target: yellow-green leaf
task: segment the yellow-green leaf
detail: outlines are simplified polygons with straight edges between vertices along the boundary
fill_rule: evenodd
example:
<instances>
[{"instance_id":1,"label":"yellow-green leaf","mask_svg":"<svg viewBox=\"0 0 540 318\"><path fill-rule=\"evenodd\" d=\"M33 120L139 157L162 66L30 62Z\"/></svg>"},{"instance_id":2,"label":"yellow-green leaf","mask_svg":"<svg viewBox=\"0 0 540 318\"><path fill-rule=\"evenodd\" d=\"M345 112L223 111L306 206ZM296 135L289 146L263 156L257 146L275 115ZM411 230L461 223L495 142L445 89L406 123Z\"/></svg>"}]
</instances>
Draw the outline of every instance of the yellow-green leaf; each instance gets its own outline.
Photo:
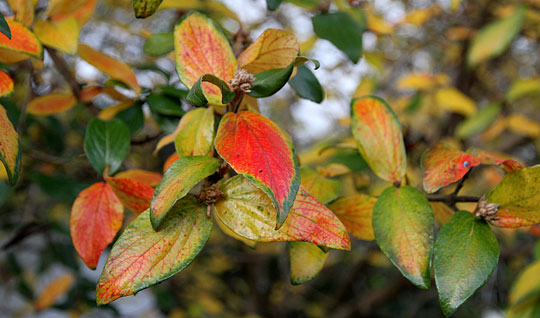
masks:
<instances>
[{"instance_id":1,"label":"yellow-green leaf","mask_svg":"<svg viewBox=\"0 0 540 318\"><path fill-rule=\"evenodd\" d=\"M302 284L311 280L321 271L325 263L328 253L324 251L317 245L307 242L290 242L289 245L290 269L290 280L293 285L297 285Z\"/></svg>"},{"instance_id":2,"label":"yellow-green leaf","mask_svg":"<svg viewBox=\"0 0 540 318\"><path fill-rule=\"evenodd\" d=\"M532 78L530 79L519 79L512 83L511 87L509 89L506 94L506 99L511 102L529 94L536 94L540 93L540 79L536 78Z\"/></svg>"},{"instance_id":3,"label":"yellow-green leaf","mask_svg":"<svg viewBox=\"0 0 540 318\"><path fill-rule=\"evenodd\" d=\"M326 178L321 175L313 169L307 166L300 167L301 179L301 183L304 188L321 203L326 204L336 199L339 195L341 191L341 184L339 181Z\"/></svg>"},{"instance_id":4,"label":"yellow-green leaf","mask_svg":"<svg viewBox=\"0 0 540 318\"><path fill-rule=\"evenodd\" d=\"M438 107L446 111L451 112L457 113L466 116L470 116L476 112L476 105L474 101L470 98L458 90L454 88L449 87L447 88L442 88L436 91L435 98Z\"/></svg>"},{"instance_id":5,"label":"yellow-green leaf","mask_svg":"<svg viewBox=\"0 0 540 318\"><path fill-rule=\"evenodd\" d=\"M540 261L536 261L528 266L522 271L517 279L514 283L510 291L509 298L509 302L511 306L515 306L520 304L532 298L534 298L540 295Z\"/></svg>"},{"instance_id":6,"label":"yellow-green leaf","mask_svg":"<svg viewBox=\"0 0 540 318\"><path fill-rule=\"evenodd\" d=\"M185 156L208 155L212 150L214 135L214 110L211 106L207 108L196 108L185 114L178 125L179 129L174 140L177 153L181 156Z\"/></svg>"}]
</instances>

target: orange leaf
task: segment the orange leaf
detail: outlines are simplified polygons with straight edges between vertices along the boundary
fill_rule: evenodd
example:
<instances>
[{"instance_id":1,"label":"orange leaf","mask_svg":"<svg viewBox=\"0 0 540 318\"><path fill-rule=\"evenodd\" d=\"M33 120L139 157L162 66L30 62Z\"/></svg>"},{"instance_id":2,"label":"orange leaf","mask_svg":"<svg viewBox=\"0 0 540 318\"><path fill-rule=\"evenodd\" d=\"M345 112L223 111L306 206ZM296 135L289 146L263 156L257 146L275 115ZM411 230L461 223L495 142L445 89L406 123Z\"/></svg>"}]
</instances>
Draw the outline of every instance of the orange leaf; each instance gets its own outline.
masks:
<instances>
[{"instance_id":1,"label":"orange leaf","mask_svg":"<svg viewBox=\"0 0 540 318\"><path fill-rule=\"evenodd\" d=\"M27 27L31 27L34 17L34 5L32 0L8 0L9 4L12 10L15 14L15 20L20 22Z\"/></svg>"},{"instance_id":2,"label":"orange leaf","mask_svg":"<svg viewBox=\"0 0 540 318\"><path fill-rule=\"evenodd\" d=\"M13 82L12 80L7 73L1 70L0 71L0 97L6 96L6 95L10 94L13 90Z\"/></svg>"},{"instance_id":3,"label":"orange leaf","mask_svg":"<svg viewBox=\"0 0 540 318\"><path fill-rule=\"evenodd\" d=\"M79 100L82 102L89 102L102 92L103 88L99 86L87 86L82 89L79 95Z\"/></svg>"},{"instance_id":4,"label":"orange leaf","mask_svg":"<svg viewBox=\"0 0 540 318\"><path fill-rule=\"evenodd\" d=\"M77 22L73 17L56 22L51 22L39 19L34 23L34 31L39 40L44 44L69 54L73 55L77 53L77 47L80 28Z\"/></svg>"},{"instance_id":5,"label":"orange leaf","mask_svg":"<svg viewBox=\"0 0 540 318\"><path fill-rule=\"evenodd\" d=\"M229 112L221 120L214 143L215 148L219 154L236 172L245 176L252 181L268 195L277 209L277 229L284 222L294 201L300 182L300 175L291 138L277 125L262 115L246 111L242 111L237 114Z\"/></svg>"},{"instance_id":6,"label":"orange leaf","mask_svg":"<svg viewBox=\"0 0 540 318\"><path fill-rule=\"evenodd\" d=\"M30 58L29 56L25 54L12 51L8 49L0 48L0 63L4 63L9 64L17 63L19 62Z\"/></svg>"},{"instance_id":7,"label":"orange leaf","mask_svg":"<svg viewBox=\"0 0 540 318\"><path fill-rule=\"evenodd\" d=\"M21 156L20 145L18 135L8 117L5 109L0 104L0 160L3 164L7 172L10 184L15 185L19 173Z\"/></svg>"},{"instance_id":8,"label":"orange leaf","mask_svg":"<svg viewBox=\"0 0 540 318\"><path fill-rule=\"evenodd\" d=\"M27 111L30 114L40 116L45 116L60 113L70 109L75 105L77 101L75 97L71 94L57 93L52 93L47 95L41 96L34 99L28 104Z\"/></svg>"},{"instance_id":9,"label":"orange leaf","mask_svg":"<svg viewBox=\"0 0 540 318\"><path fill-rule=\"evenodd\" d=\"M373 208L377 200L376 198L362 194L358 194L352 196L341 198L332 203L329 207L342 222L350 234L360 239L367 240L375 240L372 224L372 220Z\"/></svg>"},{"instance_id":10,"label":"orange leaf","mask_svg":"<svg viewBox=\"0 0 540 318\"><path fill-rule=\"evenodd\" d=\"M76 278L71 273L62 276L55 279L51 282L41 291L40 295L36 301L34 305L35 309L38 311L44 310L54 304L56 300L67 292L73 284Z\"/></svg>"},{"instance_id":11,"label":"orange leaf","mask_svg":"<svg viewBox=\"0 0 540 318\"><path fill-rule=\"evenodd\" d=\"M135 102L134 100L129 99L119 103L116 105L108 107L100 111L98 115L98 118L104 120L110 120L114 118L118 113L133 106Z\"/></svg>"},{"instance_id":12,"label":"orange leaf","mask_svg":"<svg viewBox=\"0 0 540 318\"><path fill-rule=\"evenodd\" d=\"M87 0L52 0L48 1L50 2L46 12L47 17L48 16L55 16L61 14L69 14L76 10L76 9L84 4Z\"/></svg>"},{"instance_id":13,"label":"orange leaf","mask_svg":"<svg viewBox=\"0 0 540 318\"><path fill-rule=\"evenodd\" d=\"M256 74L267 70L274 69L284 68L290 65L298 54L299 48L298 40L295 34L291 32L277 29L266 29L256 41L254 42L239 55L238 60L239 67L244 69L253 74Z\"/></svg>"},{"instance_id":14,"label":"orange leaf","mask_svg":"<svg viewBox=\"0 0 540 318\"><path fill-rule=\"evenodd\" d=\"M74 202L71 213L70 226L71 235L75 249L89 268L95 269L100 256L109 243L113 240L116 234L122 225L123 215L123 208L122 204L108 184L103 182L99 182L87 188L80 193Z\"/></svg>"},{"instance_id":15,"label":"orange leaf","mask_svg":"<svg viewBox=\"0 0 540 318\"><path fill-rule=\"evenodd\" d=\"M172 164L177 160L179 159L179 155L175 152L169 156L165 162L163 168L163 172L167 171Z\"/></svg>"},{"instance_id":16,"label":"orange leaf","mask_svg":"<svg viewBox=\"0 0 540 318\"><path fill-rule=\"evenodd\" d=\"M41 44L33 33L23 25L21 23L11 20L6 20L11 32L11 39L10 39L2 33L0 33L0 48L8 49L15 52L22 53L41 59L43 58L43 51Z\"/></svg>"},{"instance_id":17,"label":"orange leaf","mask_svg":"<svg viewBox=\"0 0 540 318\"><path fill-rule=\"evenodd\" d=\"M150 203L154 192L153 188L141 182L132 179L115 177L106 177L105 179L123 205L138 214L143 212L150 207Z\"/></svg>"},{"instance_id":18,"label":"orange leaf","mask_svg":"<svg viewBox=\"0 0 540 318\"><path fill-rule=\"evenodd\" d=\"M141 89L138 83L135 75L129 66L123 62L120 61L100 52L95 50L86 44L79 44L78 49L79 56L87 62L112 78L125 83L139 96Z\"/></svg>"},{"instance_id":19,"label":"orange leaf","mask_svg":"<svg viewBox=\"0 0 540 318\"><path fill-rule=\"evenodd\" d=\"M385 180L391 182L400 182L406 171L406 156L403 138L401 130L401 126L396 116L388 105L381 98L370 96L352 100L352 119L351 126L353 135L357 143L359 151L370 167L376 175Z\"/></svg>"},{"instance_id":20,"label":"orange leaf","mask_svg":"<svg viewBox=\"0 0 540 318\"><path fill-rule=\"evenodd\" d=\"M94 11L97 4L97 0L86 0L82 4L78 1L66 0L67 2L76 3L80 6L76 8L69 12L62 12L54 13L54 15L50 16L50 21L59 21L67 18L72 17L77 21L80 27L84 26L88 20L92 17Z\"/></svg>"},{"instance_id":21,"label":"orange leaf","mask_svg":"<svg viewBox=\"0 0 540 318\"><path fill-rule=\"evenodd\" d=\"M208 73L216 76L225 81L233 78L235 74L237 66L237 61L227 39L219 28L207 17L200 13L192 11L184 16L177 24L174 30L174 38L177 73L181 81L187 88L191 88L199 79L203 75ZM220 88L210 83L202 82L203 91L209 103L213 105L221 105L222 98Z\"/></svg>"},{"instance_id":22,"label":"orange leaf","mask_svg":"<svg viewBox=\"0 0 540 318\"><path fill-rule=\"evenodd\" d=\"M118 178L126 178L135 180L147 185L151 187L154 187L158 185L162 178L161 174L154 172L138 169L132 169L130 170L124 171L116 174L115 177Z\"/></svg>"},{"instance_id":23,"label":"orange leaf","mask_svg":"<svg viewBox=\"0 0 540 318\"><path fill-rule=\"evenodd\" d=\"M459 180L472 168L481 164L481 159L475 156L466 153L462 151L451 148L444 144L438 144L428 149L423 155L421 163L424 171L423 174L423 185L426 192L432 193L438 190L439 188L444 187Z\"/></svg>"}]
</instances>

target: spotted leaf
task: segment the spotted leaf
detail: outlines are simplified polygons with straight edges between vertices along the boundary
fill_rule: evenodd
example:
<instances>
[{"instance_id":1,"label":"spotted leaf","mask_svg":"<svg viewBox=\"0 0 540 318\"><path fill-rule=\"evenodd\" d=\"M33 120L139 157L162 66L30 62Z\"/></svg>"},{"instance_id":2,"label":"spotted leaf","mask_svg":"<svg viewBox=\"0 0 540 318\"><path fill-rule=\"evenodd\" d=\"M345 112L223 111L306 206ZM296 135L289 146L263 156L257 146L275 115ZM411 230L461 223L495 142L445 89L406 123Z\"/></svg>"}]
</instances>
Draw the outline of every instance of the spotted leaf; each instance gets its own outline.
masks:
<instances>
[{"instance_id":1,"label":"spotted leaf","mask_svg":"<svg viewBox=\"0 0 540 318\"><path fill-rule=\"evenodd\" d=\"M116 234L122 225L123 215L123 208L122 204L108 184L103 182L99 182L87 188L80 193L76 199L72 207L70 222L70 231L74 247L85 263L90 269L95 269L100 256L109 243L113 240Z\"/></svg>"},{"instance_id":2,"label":"spotted leaf","mask_svg":"<svg viewBox=\"0 0 540 318\"><path fill-rule=\"evenodd\" d=\"M212 227L212 220L206 216L206 206L197 201L193 196L187 196L178 202L163 221L160 231L154 230L150 221L149 210L142 213L131 223L127 227L114 245L108 258L97 286L97 303L101 305L108 303L120 297L130 295L156 284L168 278L181 271L189 265L205 245L210 235Z\"/></svg>"},{"instance_id":3,"label":"spotted leaf","mask_svg":"<svg viewBox=\"0 0 540 318\"><path fill-rule=\"evenodd\" d=\"M269 196L277 210L276 220L277 224L276 228L282 225L286 218L292 205L300 183L300 175L291 138L280 128L274 123L262 115L246 111L242 111L237 114L229 112L221 120L214 143L215 148L219 154L235 171L251 180Z\"/></svg>"}]
</instances>

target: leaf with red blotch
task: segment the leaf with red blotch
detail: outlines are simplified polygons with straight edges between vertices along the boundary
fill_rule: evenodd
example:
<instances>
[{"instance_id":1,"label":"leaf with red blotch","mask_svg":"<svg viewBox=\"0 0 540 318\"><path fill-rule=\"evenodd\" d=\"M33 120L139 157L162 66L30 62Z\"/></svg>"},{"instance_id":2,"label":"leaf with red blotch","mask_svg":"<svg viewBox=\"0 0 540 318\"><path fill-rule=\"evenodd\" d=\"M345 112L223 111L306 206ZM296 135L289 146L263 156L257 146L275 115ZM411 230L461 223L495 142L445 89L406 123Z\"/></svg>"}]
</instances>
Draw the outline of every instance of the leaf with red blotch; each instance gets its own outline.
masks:
<instances>
[{"instance_id":1,"label":"leaf with red blotch","mask_svg":"<svg viewBox=\"0 0 540 318\"><path fill-rule=\"evenodd\" d=\"M133 222L129 224L114 245L108 258L97 286L97 305L102 305L124 296L131 295L171 277L188 266L202 249L210 236L212 225L212 220L206 216L206 206L189 194L177 203L167 215L159 231L154 230L151 223L148 210L139 215Z\"/></svg>"},{"instance_id":2,"label":"leaf with red blotch","mask_svg":"<svg viewBox=\"0 0 540 318\"><path fill-rule=\"evenodd\" d=\"M154 189L151 187L143 183L136 180L118 177L106 177L105 180L112 189L115 194L125 207L131 210L137 214L140 214L150 207L150 203L153 197Z\"/></svg>"},{"instance_id":3,"label":"leaf with red blotch","mask_svg":"<svg viewBox=\"0 0 540 318\"><path fill-rule=\"evenodd\" d=\"M174 42L177 72L180 79L185 86L190 89L204 74L212 74L225 81L233 78L237 68L237 61L227 39L219 27L210 19L204 15L195 11L191 11L180 19L176 25L174 31ZM213 105L222 105L221 90L216 86L210 83L204 82L202 84L204 94L209 103Z\"/></svg>"},{"instance_id":4,"label":"leaf with red blotch","mask_svg":"<svg viewBox=\"0 0 540 318\"><path fill-rule=\"evenodd\" d=\"M508 158L509 156L505 154L501 154L472 148L470 152L475 155L481 159L481 163L485 165L497 165L503 168L507 173L526 168L524 164L514 159Z\"/></svg>"},{"instance_id":5,"label":"leaf with red blotch","mask_svg":"<svg viewBox=\"0 0 540 318\"><path fill-rule=\"evenodd\" d=\"M245 177L238 175L224 182L220 188L225 197L215 204L215 216L224 224L237 234L248 239L261 242L284 241L304 241L335 249L350 250L350 239L344 226L332 212L313 197L301 186L288 218L279 230L275 230L274 223L276 211L271 201L265 193Z\"/></svg>"},{"instance_id":6,"label":"leaf with red blotch","mask_svg":"<svg viewBox=\"0 0 540 318\"><path fill-rule=\"evenodd\" d=\"M11 185L15 185L17 181L19 173L21 157L21 149L18 135L8 117L5 109L0 104L0 160L3 164L7 173Z\"/></svg>"},{"instance_id":7,"label":"leaf with red blotch","mask_svg":"<svg viewBox=\"0 0 540 318\"><path fill-rule=\"evenodd\" d=\"M180 158L178 154L178 153L175 152L169 156L166 160L163 166L163 172L166 172L173 163Z\"/></svg>"},{"instance_id":8,"label":"leaf with red blotch","mask_svg":"<svg viewBox=\"0 0 540 318\"><path fill-rule=\"evenodd\" d=\"M78 49L79 56L84 60L112 78L113 79L118 80L126 84L138 95L141 93L141 88L138 83L135 75L131 68L125 63L111 57L96 50L85 44L79 44Z\"/></svg>"},{"instance_id":9,"label":"leaf with red blotch","mask_svg":"<svg viewBox=\"0 0 540 318\"><path fill-rule=\"evenodd\" d=\"M175 161L165 173L161 181L158 185L154 194L151 204L151 208L150 219L153 227L157 230L159 226L163 221L168 212L177 201L182 198L198 183L215 172L219 166L219 162L216 158L205 156L188 156L181 157Z\"/></svg>"},{"instance_id":10,"label":"leaf with red blotch","mask_svg":"<svg viewBox=\"0 0 540 318\"><path fill-rule=\"evenodd\" d=\"M120 172L115 175L116 178L126 178L135 180L140 182L151 187L154 187L158 185L162 178L161 174L154 172L138 169L133 169L121 172Z\"/></svg>"},{"instance_id":11,"label":"leaf with red blotch","mask_svg":"<svg viewBox=\"0 0 540 318\"><path fill-rule=\"evenodd\" d=\"M363 194L357 194L351 196L340 198L328 206L342 222L350 234L360 239L370 241L375 239L373 229L372 222L373 208L377 200L376 198Z\"/></svg>"},{"instance_id":12,"label":"leaf with red blotch","mask_svg":"<svg viewBox=\"0 0 540 318\"><path fill-rule=\"evenodd\" d=\"M426 192L432 193L438 190L439 188L444 187L461 179L471 168L479 165L482 163L480 158L456 149L451 148L444 144L438 144L428 149L422 156L421 164L424 171L423 174L423 186Z\"/></svg>"},{"instance_id":13,"label":"leaf with red blotch","mask_svg":"<svg viewBox=\"0 0 540 318\"><path fill-rule=\"evenodd\" d=\"M30 30L20 23L12 20L7 20L8 25L11 31L11 40L4 34L0 33L0 48L8 49L15 52L22 53L41 59L43 58L43 51L42 46L34 34Z\"/></svg>"},{"instance_id":14,"label":"leaf with red blotch","mask_svg":"<svg viewBox=\"0 0 540 318\"><path fill-rule=\"evenodd\" d=\"M77 101L75 97L71 94L59 93L53 93L46 95L35 98L28 104L27 109L27 113L38 116L45 116L60 113L70 109L75 105Z\"/></svg>"},{"instance_id":15,"label":"leaf with red blotch","mask_svg":"<svg viewBox=\"0 0 540 318\"><path fill-rule=\"evenodd\" d=\"M524 168L507 174L496 187L487 194L486 199L488 203L495 203L499 205L498 211L495 215L498 219L489 222L500 227L516 227L533 225L540 223L540 166L534 166L529 168Z\"/></svg>"},{"instance_id":16,"label":"leaf with red blotch","mask_svg":"<svg viewBox=\"0 0 540 318\"><path fill-rule=\"evenodd\" d=\"M95 269L100 256L109 243L113 240L116 234L122 225L123 215L123 208L122 204L108 184L104 182L99 182L87 188L80 193L76 199L72 207L70 222L70 230L74 247L85 263L90 269Z\"/></svg>"},{"instance_id":17,"label":"leaf with red blotch","mask_svg":"<svg viewBox=\"0 0 540 318\"><path fill-rule=\"evenodd\" d=\"M390 182L396 183L401 181L406 171L406 156L403 138L401 130L401 126L396 116L388 105L382 99L372 96L368 96L355 99L353 99L351 106L352 111L351 126L353 135L357 143L359 151L370 167L373 172L380 178Z\"/></svg>"},{"instance_id":18,"label":"leaf with red blotch","mask_svg":"<svg viewBox=\"0 0 540 318\"><path fill-rule=\"evenodd\" d=\"M230 112L224 115L220 123L214 142L215 148L220 156L238 173L243 175L252 181L270 197L277 211L276 220L277 224L276 229L280 227L286 219L297 193L300 183L300 174L294 150L290 136L274 123L262 115L245 111L236 114Z\"/></svg>"},{"instance_id":19,"label":"leaf with red blotch","mask_svg":"<svg viewBox=\"0 0 540 318\"><path fill-rule=\"evenodd\" d=\"M336 199L339 195L341 191L341 184L339 181L326 178L321 175L313 169L307 166L300 167L301 177L301 185L313 196L321 203L326 204Z\"/></svg>"},{"instance_id":20,"label":"leaf with red blotch","mask_svg":"<svg viewBox=\"0 0 540 318\"><path fill-rule=\"evenodd\" d=\"M1 70L0 71L0 97L6 96L6 95L10 94L13 90L13 81L7 73Z\"/></svg>"},{"instance_id":21,"label":"leaf with red blotch","mask_svg":"<svg viewBox=\"0 0 540 318\"><path fill-rule=\"evenodd\" d=\"M299 45L298 40L295 34L291 32L277 29L266 29L257 39L238 56L238 62L239 68L242 68L253 74L256 74L267 70L285 68L291 64L299 53Z\"/></svg>"}]
</instances>

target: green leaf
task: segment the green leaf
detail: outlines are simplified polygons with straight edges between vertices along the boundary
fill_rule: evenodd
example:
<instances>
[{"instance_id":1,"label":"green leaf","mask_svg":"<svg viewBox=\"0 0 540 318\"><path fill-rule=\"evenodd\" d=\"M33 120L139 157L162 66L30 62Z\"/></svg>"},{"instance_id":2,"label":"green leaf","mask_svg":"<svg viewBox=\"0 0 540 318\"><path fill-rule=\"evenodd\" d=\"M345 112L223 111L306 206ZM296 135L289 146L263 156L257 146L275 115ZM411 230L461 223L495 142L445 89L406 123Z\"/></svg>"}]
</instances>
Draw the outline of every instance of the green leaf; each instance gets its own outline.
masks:
<instances>
[{"instance_id":1,"label":"green leaf","mask_svg":"<svg viewBox=\"0 0 540 318\"><path fill-rule=\"evenodd\" d=\"M491 23L481 29L475 36L467 53L467 63L471 68L491 58L501 55L509 46L513 40L519 33L522 27L523 22L525 18L526 6L520 5L515 7L514 12L507 17Z\"/></svg>"},{"instance_id":2,"label":"green leaf","mask_svg":"<svg viewBox=\"0 0 540 318\"><path fill-rule=\"evenodd\" d=\"M464 139L482 132L490 126L498 116L502 108L501 104L497 103L491 103L485 107L481 109L473 115L469 117L465 120L459 123L456 129L456 137Z\"/></svg>"},{"instance_id":3,"label":"green leaf","mask_svg":"<svg viewBox=\"0 0 540 318\"><path fill-rule=\"evenodd\" d=\"M540 93L540 79L536 78L532 78L528 79L518 79L512 83L512 85L509 89L506 94L506 99L511 102L520 98L527 95L537 94Z\"/></svg>"},{"instance_id":4,"label":"green leaf","mask_svg":"<svg viewBox=\"0 0 540 318\"><path fill-rule=\"evenodd\" d=\"M151 16L156 11L163 0L133 0L133 7L136 18L145 18Z\"/></svg>"},{"instance_id":5,"label":"green leaf","mask_svg":"<svg viewBox=\"0 0 540 318\"><path fill-rule=\"evenodd\" d=\"M426 289L430 287L430 265L433 243L434 219L433 212L428 200L422 192L410 186L403 186L399 188L390 187L385 190L378 199L373 209L373 228L376 240L380 248L405 277L418 287Z\"/></svg>"},{"instance_id":6,"label":"green leaf","mask_svg":"<svg viewBox=\"0 0 540 318\"><path fill-rule=\"evenodd\" d=\"M0 32L2 33L10 39L11 39L11 32L9 26L6 21L2 13L0 11Z\"/></svg>"},{"instance_id":7,"label":"green leaf","mask_svg":"<svg viewBox=\"0 0 540 318\"><path fill-rule=\"evenodd\" d=\"M166 54L174 50L174 34L171 32L164 33L157 33L148 38L145 43L143 47L144 52L148 55L158 57Z\"/></svg>"},{"instance_id":8,"label":"green leaf","mask_svg":"<svg viewBox=\"0 0 540 318\"><path fill-rule=\"evenodd\" d=\"M293 285L297 285L302 284L311 280L318 275L318 273L322 270L329 252L324 251L317 245L307 242L289 242L290 272L290 280Z\"/></svg>"},{"instance_id":9,"label":"green leaf","mask_svg":"<svg viewBox=\"0 0 540 318\"><path fill-rule=\"evenodd\" d=\"M289 83L295 91L299 97L310 100L314 102L318 103L322 102L323 98L323 91L321 86L319 82L311 70L309 70L306 66L302 65L297 68L297 74L293 78L289 80Z\"/></svg>"},{"instance_id":10,"label":"green leaf","mask_svg":"<svg viewBox=\"0 0 540 318\"><path fill-rule=\"evenodd\" d=\"M206 206L190 195L179 201L172 209L163 222L160 231L156 232L151 225L148 209L142 213L131 223L127 227L115 243L108 258L98 283L97 290L97 305L103 305L121 297L133 294L167 279L186 268L204 247L211 234L212 220L206 216Z\"/></svg>"},{"instance_id":11,"label":"green leaf","mask_svg":"<svg viewBox=\"0 0 540 318\"><path fill-rule=\"evenodd\" d=\"M229 85L224 81L216 76L212 74L205 74L199 78L199 79L192 87L189 91L185 99L190 103L197 106L204 106L208 104L208 101L203 91L202 82L207 82L211 83L215 85L221 90L222 96L222 102L224 105L232 101L235 95L230 89Z\"/></svg>"},{"instance_id":12,"label":"green leaf","mask_svg":"<svg viewBox=\"0 0 540 318\"><path fill-rule=\"evenodd\" d=\"M149 106L152 111L163 115L176 116L181 116L186 112L182 108L182 106L179 100L162 94L156 93L152 93L145 98Z\"/></svg>"},{"instance_id":13,"label":"green leaf","mask_svg":"<svg viewBox=\"0 0 540 318\"><path fill-rule=\"evenodd\" d=\"M156 188L151 203L151 208L150 219L153 227L156 231L165 218L169 211L177 201L186 196L189 191L203 179L214 173L219 166L219 162L216 158L205 156L188 156L181 157L174 162L165 173L161 181Z\"/></svg>"},{"instance_id":14,"label":"green leaf","mask_svg":"<svg viewBox=\"0 0 540 318\"><path fill-rule=\"evenodd\" d=\"M352 16L345 12L339 11L332 13L326 13L314 16L312 20L314 31L319 38L328 40L347 55L347 56L353 63L357 63L362 55L362 37L365 27L359 24Z\"/></svg>"},{"instance_id":15,"label":"green leaf","mask_svg":"<svg viewBox=\"0 0 540 318\"><path fill-rule=\"evenodd\" d=\"M444 225L438 234L434 249L434 269L439 298L443 312L447 316L452 315L458 308L462 304L480 288L486 283L497 265L499 253L499 246L495 236L486 222L476 218L470 213L463 211L458 211L452 217L449 222Z\"/></svg>"},{"instance_id":16,"label":"green leaf","mask_svg":"<svg viewBox=\"0 0 540 318\"><path fill-rule=\"evenodd\" d=\"M527 226L540 223L540 166L533 167L517 170L506 175L496 187L486 195L486 200L490 203L495 203L500 205L496 215L499 219L490 222L493 224L502 227L514 227Z\"/></svg>"},{"instance_id":17,"label":"green leaf","mask_svg":"<svg viewBox=\"0 0 540 318\"><path fill-rule=\"evenodd\" d=\"M268 10L273 11L277 9L283 1L284 0L266 0L267 8Z\"/></svg>"},{"instance_id":18,"label":"green leaf","mask_svg":"<svg viewBox=\"0 0 540 318\"><path fill-rule=\"evenodd\" d=\"M166 95L180 99L184 99L187 97L188 91L184 89L180 89L173 86L165 85L159 87L160 92L161 92Z\"/></svg>"},{"instance_id":19,"label":"green leaf","mask_svg":"<svg viewBox=\"0 0 540 318\"><path fill-rule=\"evenodd\" d=\"M136 103L136 104L116 114L114 118L118 119L122 121L127 125L129 129L131 134L133 134L143 127L144 123L144 115L141 103Z\"/></svg>"},{"instance_id":20,"label":"green leaf","mask_svg":"<svg viewBox=\"0 0 540 318\"><path fill-rule=\"evenodd\" d=\"M96 171L101 175L106 167L110 166L109 174L112 175L118 170L130 151L130 134L129 129L122 121L115 119L109 121L105 121L95 118L88 124L84 140L84 150L88 159Z\"/></svg>"}]
</instances>

